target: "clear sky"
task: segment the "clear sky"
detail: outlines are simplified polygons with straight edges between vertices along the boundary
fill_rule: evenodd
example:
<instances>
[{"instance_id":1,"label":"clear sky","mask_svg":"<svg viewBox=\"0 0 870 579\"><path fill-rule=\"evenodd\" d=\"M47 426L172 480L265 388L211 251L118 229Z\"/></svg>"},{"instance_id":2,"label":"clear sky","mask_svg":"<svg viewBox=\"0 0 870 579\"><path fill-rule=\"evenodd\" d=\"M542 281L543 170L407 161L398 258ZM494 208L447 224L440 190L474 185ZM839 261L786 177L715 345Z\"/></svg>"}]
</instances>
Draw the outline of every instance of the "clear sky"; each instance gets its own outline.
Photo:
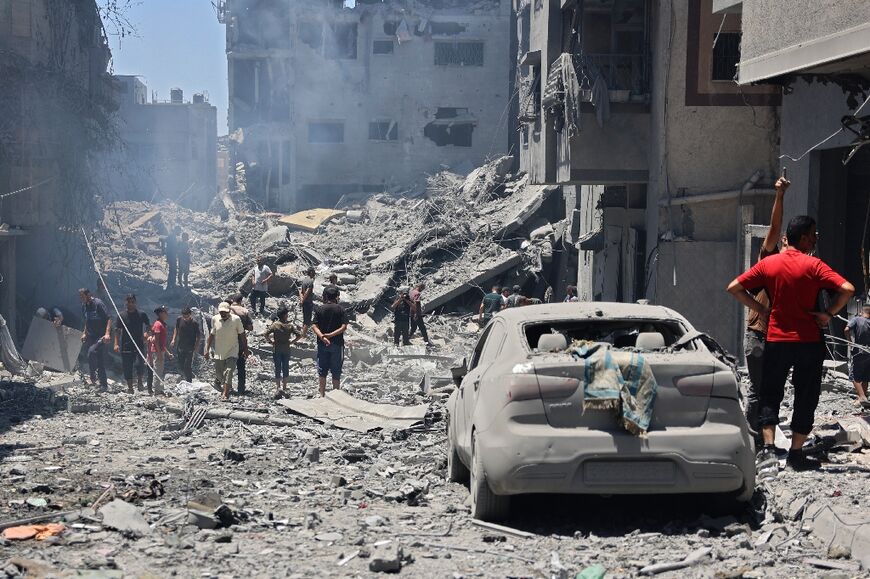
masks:
<instances>
[{"instance_id":1,"label":"clear sky","mask_svg":"<svg viewBox=\"0 0 870 579\"><path fill-rule=\"evenodd\" d=\"M110 44L113 56L113 70L114 74L139 75L148 87L149 101L152 91L157 91L158 99L168 101L170 88L183 88L185 100L190 100L194 93L207 92L210 102L217 107L217 122L219 136L227 133L227 64L225 50L225 27L218 22L211 0L142 0L132 3L127 16L136 30L136 36L121 38L110 36Z\"/></svg>"}]
</instances>

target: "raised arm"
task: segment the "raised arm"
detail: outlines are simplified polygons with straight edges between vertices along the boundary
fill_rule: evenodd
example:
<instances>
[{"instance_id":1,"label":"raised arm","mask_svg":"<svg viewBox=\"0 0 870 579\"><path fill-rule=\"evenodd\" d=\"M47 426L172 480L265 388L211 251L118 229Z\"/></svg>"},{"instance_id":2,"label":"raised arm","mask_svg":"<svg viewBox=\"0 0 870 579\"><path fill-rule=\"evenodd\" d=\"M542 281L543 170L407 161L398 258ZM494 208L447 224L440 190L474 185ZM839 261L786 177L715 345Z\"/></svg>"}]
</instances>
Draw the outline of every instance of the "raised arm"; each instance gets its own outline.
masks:
<instances>
[{"instance_id":1,"label":"raised arm","mask_svg":"<svg viewBox=\"0 0 870 579\"><path fill-rule=\"evenodd\" d=\"M791 182L781 176L775 183L776 194L772 210L769 229L763 243L763 249L768 253L772 253L776 251L777 244L781 237L784 205L784 196L786 191L790 185Z\"/></svg>"}]
</instances>

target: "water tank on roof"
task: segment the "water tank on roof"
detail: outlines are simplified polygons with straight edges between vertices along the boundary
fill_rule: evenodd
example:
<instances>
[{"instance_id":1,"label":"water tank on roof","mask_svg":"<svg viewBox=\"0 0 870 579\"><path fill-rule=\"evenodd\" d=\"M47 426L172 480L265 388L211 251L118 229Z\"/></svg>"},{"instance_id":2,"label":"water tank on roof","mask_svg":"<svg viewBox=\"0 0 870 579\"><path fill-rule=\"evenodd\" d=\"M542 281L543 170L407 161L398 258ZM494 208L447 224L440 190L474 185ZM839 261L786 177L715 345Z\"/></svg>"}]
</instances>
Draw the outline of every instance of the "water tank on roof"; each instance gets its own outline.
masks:
<instances>
[{"instance_id":1,"label":"water tank on roof","mask_svg":"<svg viewBox=\"0 0 870 579\"><path fill-rule=\"evenodd\" d=\"M183 104L183 90L179 88L172 88L170 91L170 102L173 104Z\"/></svg>"},{"instance_id":2,"label":"water tank on roof","mask_svg":"<svg viewBox=\"0 0 870 579\"><path fill-rule=\"evenodd\" d=\"M195 93L192 98L194 104L204 104L205 102L205 97L203 93Z\"/></svg>"}]
</instances>

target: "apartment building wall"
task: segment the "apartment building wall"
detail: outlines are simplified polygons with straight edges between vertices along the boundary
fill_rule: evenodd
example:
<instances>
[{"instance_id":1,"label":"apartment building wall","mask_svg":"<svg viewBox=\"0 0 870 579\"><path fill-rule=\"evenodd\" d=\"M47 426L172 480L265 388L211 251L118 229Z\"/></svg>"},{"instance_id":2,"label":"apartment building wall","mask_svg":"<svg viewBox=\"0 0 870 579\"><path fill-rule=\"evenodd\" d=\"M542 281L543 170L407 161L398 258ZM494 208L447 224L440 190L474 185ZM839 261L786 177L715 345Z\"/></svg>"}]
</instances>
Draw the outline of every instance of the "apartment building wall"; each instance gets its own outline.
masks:
<instances>
[{"instance_id":1,"label":"apartment building wall","mask_svg":"<svg viewBox=\"0 0 870 579\"><path fill-rule=\"evenodd\" d=\"M286 42L255 46L241 42L235 31L245 29L244 18L255 18L262 5L243 12L244 0L230 0L226 5L230 70L230 120L236 159L244 164L247 191L271 207L283 210L332 205L345 193L401 189L444 167L468 170L508 150L509 132L511 7L508 0L451 3L413 8L393 3L359 3L352 9L311 2L297 6L275 20L287 34Z\"/></svg>"}]
</instances>

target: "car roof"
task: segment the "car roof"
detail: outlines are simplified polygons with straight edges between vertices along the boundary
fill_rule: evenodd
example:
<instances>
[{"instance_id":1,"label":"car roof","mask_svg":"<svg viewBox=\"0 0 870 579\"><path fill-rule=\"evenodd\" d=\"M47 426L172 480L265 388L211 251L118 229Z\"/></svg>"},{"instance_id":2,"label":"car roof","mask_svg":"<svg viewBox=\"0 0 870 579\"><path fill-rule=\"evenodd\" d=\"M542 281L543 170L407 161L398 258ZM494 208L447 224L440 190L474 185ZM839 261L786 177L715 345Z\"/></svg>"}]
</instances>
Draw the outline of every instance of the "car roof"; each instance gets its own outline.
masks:
<instances>
[{"instance_id":1,"label":"car roof","mask_svg":"<svg viewBox=\"0 0 870 579\"><path fill-rule=\"evenodd\" d=\"M508 308L497 313L493 318L503 320L510 324L521 324L538 322L592 319L628 319L635 318L644 319L679 320L689 325L685 318L673 310L664 306L627 303L607 302L566 302L560 303L533 305L512 308Z\"/></svg>"}]
</instances>

